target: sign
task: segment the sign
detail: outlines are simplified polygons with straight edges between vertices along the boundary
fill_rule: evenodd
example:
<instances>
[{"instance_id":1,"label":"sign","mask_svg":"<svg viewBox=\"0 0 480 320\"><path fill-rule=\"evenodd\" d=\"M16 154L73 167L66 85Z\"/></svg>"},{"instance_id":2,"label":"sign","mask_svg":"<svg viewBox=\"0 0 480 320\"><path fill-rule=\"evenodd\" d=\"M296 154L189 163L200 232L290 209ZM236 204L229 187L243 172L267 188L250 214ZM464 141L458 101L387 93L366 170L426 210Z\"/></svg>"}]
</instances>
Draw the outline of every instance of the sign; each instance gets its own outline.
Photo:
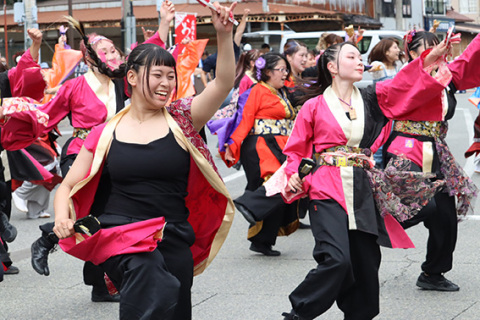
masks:
<instances>
[{"instance_id":1,"label":"sign","mask_svg":"<svg viewBox=\"0 0 480 320\"><path fill-rule=\"evenodd\" d=\"M438 33L446 33L450 27L455 27L455 20L453 19L441 17L435 17L437 18L429 17L425 17L425 30L430 30L433 25L433 21L436 20L440 22L440 23L436 31Z\"/></svg>"},{"instance_id":2,"label":"sign","mask_svg":"<svg viewBox=\"0 0 480 320\"><path fill-rule=\"evenodd\" d=\"M181 43L183 39L187 37L192 40L196 40L196 13L175 12L175 44Z\"/></svg>"}]
</instances>

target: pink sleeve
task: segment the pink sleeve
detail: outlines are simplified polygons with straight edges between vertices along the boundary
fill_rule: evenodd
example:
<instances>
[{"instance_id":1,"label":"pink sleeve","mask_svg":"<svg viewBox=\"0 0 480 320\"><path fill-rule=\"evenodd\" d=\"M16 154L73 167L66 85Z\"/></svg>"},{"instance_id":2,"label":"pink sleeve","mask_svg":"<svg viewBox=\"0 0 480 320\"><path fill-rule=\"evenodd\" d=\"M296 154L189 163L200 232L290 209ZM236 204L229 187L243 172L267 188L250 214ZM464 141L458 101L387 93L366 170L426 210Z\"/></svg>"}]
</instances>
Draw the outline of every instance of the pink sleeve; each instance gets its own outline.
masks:
<instances>
[{"instance_id":1,"label":"pink sleeve","mask_svg":"<svg viewBox=\"0 0 480 320\"><path fill-rule=\"evenodd\" d=\"M41 70L40 66L31 58L30 50L27 50L22 56L16 67L9 70L8 75L12 96L13 97L27 96L39 101L43 98L46 85L40 70Z\"/></svg>"},{"instance_id":2,"label":"pink sleeve","mask_svg":"<svg viewBox=\"0 0 480 320\"><path fill-rule=\"evenodd\" d=\"M28 146L44 133L45 128L48 122L48 115L47 115L36 108L34 101L28 98L5 98L3 101L3 111L6 121L2 126L1 137L1 143L3 148L10 151L22 149Z\"/></svg>"},{"instance_id":3,"label":"pink sleeve","mask_svg":"<svg viewBox=\"0 0 480 320\"><path fill-rule=\"evenodd\" d=\"M456 59L451 63L448 66L452 75L452 80L458 90L463 90L472 88L476 87L480 85L480 73L477 68L480 64L480 33L472 41L468 46L466 50Z\"/></svg>"},{"instance_id":4,"label":"pink sleeve","mask_svg":"<svg viewBox=\"0 0 480 320\"><path fill-rule=\"evenodd\" d=\"M249 76L245 75L241 80L239 86L239 95L240 95L247 90L252 86L253 82L250 78Z\"/></svg>"},{"instance_id":5,"label":"pink sleeve","mask_svg":"<svg viewBox=\"0 0 480 320\"><path fill-rule=\"evenodd\" d=\"M155 44L165 49L165 43L161 40L157 30L157 32L153 35L153 36L144 42L145 43L150 43Z\"/></svg>"},{"instance_id":6,"label":"pink sleeve","mask_svg":"<svg viewBox=\"0 0 480 320\"><path fill-rule=\"evenodd\" d=\"M103 123L103 124L93 127L92 129L85 140L84 144L83 145L87 150L93 153L95 153L96 148L100 137L103 130L107 123Z\"/></svg>"},{"instance_id":7,"label":"pink sleeve","mask_svg":"<svg viewBox=\"0 0 480 320\"><path fill-rule=\"evenodd\" d=\"M74 81L79 78L75 78L64 83L60 88L56 96L51 100L45 104L38 107L40 110L49 115L49 121L47 127L45 128L45 132L51 131L54 127L70 113L71 107L71 95L75 93L77 94L81 94L80 92L76 92L74 87Z\"/></svg>"},{"instance_id":8,"label":"pink sleeve","mask_svg":"<svg viewBox=\"0 0 480 320\"><path fill-rule=\"evenodd\" d=\"M424 121L442 121L442 107L441 98L442 92L445 86L434 78L423 69L423 58L417 58L404 67L393 79L376 83L376 93L379 105L386 117L390 119L401 120Z\"/></svg>"},{"instance_id":9,"label":"pink sleeve","mask_svg":"<svg viewBox=\"0 0 480 320\"><path fill-rule=\"evenodd\" d=\"M383 128L380 134L370 148L372 152L373 153L377 152L379 148L385 144L389 137L392 129L393 122L391 119Z\"/></svg>"}]
</instances>

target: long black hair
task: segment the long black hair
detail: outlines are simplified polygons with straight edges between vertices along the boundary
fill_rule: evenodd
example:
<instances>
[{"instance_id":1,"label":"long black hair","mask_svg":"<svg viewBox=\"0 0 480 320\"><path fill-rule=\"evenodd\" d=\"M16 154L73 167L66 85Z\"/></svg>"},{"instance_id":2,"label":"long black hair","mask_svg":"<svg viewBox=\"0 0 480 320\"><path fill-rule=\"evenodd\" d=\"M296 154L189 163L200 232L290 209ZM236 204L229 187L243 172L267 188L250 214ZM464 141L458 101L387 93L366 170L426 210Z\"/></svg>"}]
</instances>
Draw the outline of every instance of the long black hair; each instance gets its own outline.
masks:
<instances>
[{"instance_id":1,"label":"long black hair","mask_svg":"<svg viewBox=\"0 0 480 320\"><path fill-rule=\"evenodd\" d=\"M299 104L304 104L308 100L312 98L320 95L324 92L326 88L332 84L332 77L327 67L329 62L336 62L338 69L339 67L339 54L343 46L350 45L356 48L355 44L348 42L343 42L331 46L327 48L319 58L317 62L318 75L317 79L309 84L309 86L303 86L298 88L305 94L299 99Z\"/></svg>"},{"instance_id":2,"label":"long black hair","mask_svg":"<svg viewBox=\"0 0 480 320\"><path fill-rule=\"evenodd\" d=\"M424 31L410 31L404 39L405 44L405 53L407 54L409 62L415 59L410 55L410 51L418 52L418 51L422 44L425 49L428 46L437 46L440 42L436 35L430 32Z\"/></svg>"}]
</instances>

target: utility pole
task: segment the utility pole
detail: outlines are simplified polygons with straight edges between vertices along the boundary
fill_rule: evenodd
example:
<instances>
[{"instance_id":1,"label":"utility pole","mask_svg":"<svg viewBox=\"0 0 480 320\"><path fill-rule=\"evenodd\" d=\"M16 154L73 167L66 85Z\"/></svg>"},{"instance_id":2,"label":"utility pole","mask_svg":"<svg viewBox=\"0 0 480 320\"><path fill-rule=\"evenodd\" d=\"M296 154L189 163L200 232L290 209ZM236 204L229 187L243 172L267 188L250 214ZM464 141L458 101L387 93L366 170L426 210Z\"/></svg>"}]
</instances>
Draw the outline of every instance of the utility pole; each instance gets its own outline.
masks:
<instances>
[{"instance_id":1,"label":"utility pole","mask_svg":"<svg viewBox=\"0 0 480 320\"><path fill-rule=\"evenodd\" d=\"M398 31L402 31L404 30L403 21L403 1L401 0L395 0L395 12L396 30Z\"/></svg>"},{"instance_id":2,"label":"utility pole","mask_svg":"<svg viewBox=\"0 0 480 320\"><path fill-rule=\"evenodd\" d=\"M74 49L74 42L75 44L74 37L75 33L72 27L69 27L67 31L67 42L69 46L73 49ZM68 0L68 15L72 17L73 17L73 7L72 0Z\"/></svg>"},{"instance_id":3,"label":"utility pole","mask_svg":"<svg viewBox=\"0 0 480 320\"><path fill-rule=\"evenodd\" d=\"M136 42L136 20L133 14L133 4L132 0L122 0L122 19L121 23L122 43L122 47L124 52L128 52L132 44Z\"/></svg>"}]
</instances>

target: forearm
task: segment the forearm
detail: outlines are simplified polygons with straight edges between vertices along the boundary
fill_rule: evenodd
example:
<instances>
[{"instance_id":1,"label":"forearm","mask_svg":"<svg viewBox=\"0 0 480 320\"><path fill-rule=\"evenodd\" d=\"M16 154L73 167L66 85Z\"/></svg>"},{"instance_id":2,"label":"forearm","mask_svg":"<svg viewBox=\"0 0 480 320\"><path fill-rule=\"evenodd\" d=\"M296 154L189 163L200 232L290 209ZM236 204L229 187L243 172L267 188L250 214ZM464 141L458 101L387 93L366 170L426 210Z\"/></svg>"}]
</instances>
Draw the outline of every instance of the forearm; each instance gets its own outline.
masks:
<instances>
[{"instance_id":1,"label":"forearm","mask_svg":"<svg viewBox=\"0 0 480 320\"><path fill-rule=\"evenodd\" d=\"M69 202L69 195L71 191L71 187L66 184L67 183L62 183L57 190L55 195L54 202L55 221L60 221L71 218L70 217Z\"/></svg>"},{"instance_id":2,"label":"forearm","mask_svg":"<svg viewBox=\"0 0 480 320\"><path fill-rule=\"evenodd\" d=\"M164 42L162 43L167 43L168 35L170 26L170 22L165 19L162 19L159 26L158 31L159 38Z\"/></svg>"},{"instance_id":3,"label":"forearm","mask_svg":"<svg viewBox=\"0 0 480 320\"><path fill-rule=\"evenodd\" d=\"M31 56L33 60L33 61L37 62L39 57L39 52L41 43L37 43L33 42L29 49Z\"/></svg>"},{"instance_id":4,"label":"forearm","mask_svg":"<svg viewBox=\"0 0 480 320\"><path fill-rule=\"evenodd\" d=\"M231 33L217 33L218 48L217 63L215 83L219 90L223 91L226 96L233 87L235 75L235 60L233 47L231 37Z\"/></svg>"}]
</instances>

